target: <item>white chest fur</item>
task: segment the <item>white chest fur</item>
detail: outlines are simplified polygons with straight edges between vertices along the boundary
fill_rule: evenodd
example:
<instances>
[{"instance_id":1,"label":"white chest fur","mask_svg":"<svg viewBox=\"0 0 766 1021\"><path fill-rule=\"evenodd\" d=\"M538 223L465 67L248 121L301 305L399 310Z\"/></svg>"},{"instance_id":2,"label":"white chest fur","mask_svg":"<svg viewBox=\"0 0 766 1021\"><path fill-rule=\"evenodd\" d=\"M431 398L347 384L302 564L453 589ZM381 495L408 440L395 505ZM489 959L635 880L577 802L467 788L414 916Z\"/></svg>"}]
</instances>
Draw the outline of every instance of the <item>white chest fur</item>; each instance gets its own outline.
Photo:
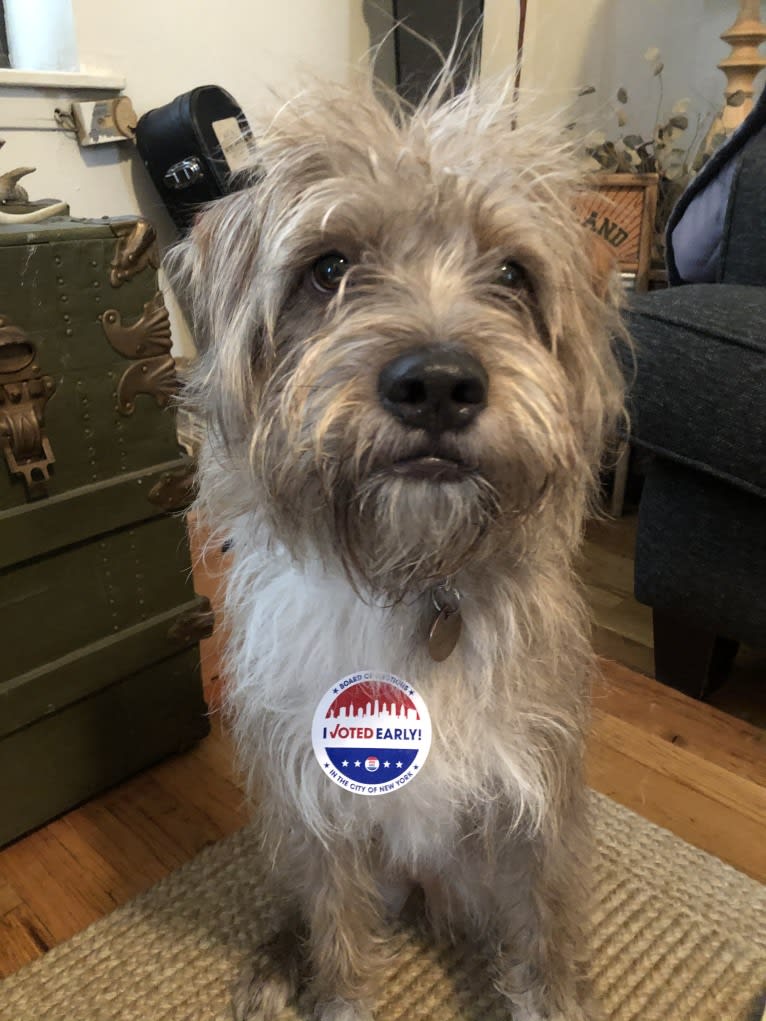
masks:
<instances>
[{"instance_id":1,"label":"white chest fur","mask_svg":"<svg viewBox=\"0 0 766 1021\"><path fill-rule=\"evenodd\" d=\"M333 574L316 565L299 567L281 550L253 542L251 529L234 536L235 559L228 587L227 611L230 642L228 666L230 699L242 763L253 781L264 780L318 834L341 830L361 835L380 832L394 859L412 864L436 848L453 846L462 817L483 797L505 792L518 812L534 823L544 801L545 767L530 750L524 731L541 722L513 684L515 657L511 606L498 608L489 621L464 593L464 632L457 649L444 663L434 663L427 654L421 607L402 605L393 608L363 602L341 573ZM363 797L339 788L323 773L313 753L311 738L312 717L322 696L337 680L360 670L382 670L406 680L424 697L432 719L433 737L430 755L418 776L402 789L375 797Z\"/></svg>"}]
</instances>

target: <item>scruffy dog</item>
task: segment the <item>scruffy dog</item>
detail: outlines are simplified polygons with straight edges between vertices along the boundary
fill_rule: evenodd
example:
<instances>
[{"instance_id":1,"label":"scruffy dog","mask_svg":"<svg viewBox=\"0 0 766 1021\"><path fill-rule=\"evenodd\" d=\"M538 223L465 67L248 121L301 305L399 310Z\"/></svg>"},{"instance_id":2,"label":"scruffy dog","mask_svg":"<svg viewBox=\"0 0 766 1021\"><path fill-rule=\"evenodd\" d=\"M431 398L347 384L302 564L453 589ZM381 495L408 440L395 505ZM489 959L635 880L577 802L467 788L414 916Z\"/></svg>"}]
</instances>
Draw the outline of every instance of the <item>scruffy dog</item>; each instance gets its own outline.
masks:
<instances>
[{"instance_id":1,"label":"scruffy dog","mask_svg":"<svg viewBox=\"0 0 766 1021\"><path fill-rule=\"evenodd\" d=\"M284 105L259 137L250 186L209 206L173 257L175 280L187 299L202 354L185 398L209 424L200 466L197 512L232 548L226 600L228 698L239 754L254 799L275 886L285 898L285 926L272 943L274 969L257 969L235 991L235 1017L271 1021L294 995L303 975L312 984L316 1021L370 1021L385 948L384 921L395 894L417 885L425 892L427 915L440 932L485 946L494 980L514 1021L580 1021L591 1016L581 979L584 800L582 757L592 656L572 565L605 443L622 406L622 384L610 340L619 330L616 303L593 261L587 233L573 211L579 186L574 157L551 127L516 121L511 88L475 84L458 96L445 96L445 82L417 110L385 109L369 87L317 86ZM430 754L413 781L380 796L363 796L332 781L312 749L312 722L320 699L339 680L364 669L385 671L409 683L429 708L433 734Z\"/></svg>"}]
</instances>

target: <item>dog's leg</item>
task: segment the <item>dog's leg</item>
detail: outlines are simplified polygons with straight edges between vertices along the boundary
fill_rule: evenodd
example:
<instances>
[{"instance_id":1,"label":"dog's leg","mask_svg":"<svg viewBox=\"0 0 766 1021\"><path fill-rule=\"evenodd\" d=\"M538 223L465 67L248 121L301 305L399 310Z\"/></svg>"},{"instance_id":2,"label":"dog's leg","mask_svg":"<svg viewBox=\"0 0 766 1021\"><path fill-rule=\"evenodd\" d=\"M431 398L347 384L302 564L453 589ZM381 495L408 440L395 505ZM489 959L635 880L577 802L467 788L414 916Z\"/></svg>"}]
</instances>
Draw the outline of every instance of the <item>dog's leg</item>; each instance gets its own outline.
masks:
<instances>
[{"instance_id":1,"label":"dog's leg","mask_svg":"<svg viewBox=\"0 0 766 1021\"><path fill-rule=\"evenodd\" d=\"M350 845L334 845L331 853L316 847L304 906L310 929L309 945L313 976L313 990L316 998L315 1021L373 1021L369 1005L384 958L384 919L385 911L367 851Z\"/></svg>"},{"instance_id":2,"label":"dog's leg","mask_svg":"<svg viewBox=\"0 0 766 1021\"><path fill-rule=\"evenodd\" d=\"M294 916L293 920L271 940L259 948L253 959L244 970L232 992L232 1009L234 1021L273 1021L296 995L300 981L300 966L305 933L298 917Z\"/></svg>"},{"instance_id":3,"label":"dog's leg","mask_svg":"<svg viewBox=\"0 0 766 1021\"><path fill-rule=\"evenodd\" d=\"M588 994L578 966L584 949L580 932L580 866L571 850L557 838L550 841L515 837L508 828L498 824L494 831L470 834L461 841L456 858L437 874L424 878L429 918L439 937L468 938L472 946L485 945L497 989L507 998L513 1021L597 1021L597 1014L588 1003Z\"/></svg>"},{"instance_id":4,"label":"dog's leg","mask_svg":"<svg viewBox=\"0 0 766 1021\"><path fill-rule=\"evenodd\" d=\"M512 870L501 869L503 885L498 891L498 930L502 946L495 962L497 988L509 999L514 1021L597 1021L597 1012L589 1000L587 985L581 965L583 951L581 893L581 867L569 848L557 836L551 841L540 838L516 849Z\"/></svg>"}]
</instances>

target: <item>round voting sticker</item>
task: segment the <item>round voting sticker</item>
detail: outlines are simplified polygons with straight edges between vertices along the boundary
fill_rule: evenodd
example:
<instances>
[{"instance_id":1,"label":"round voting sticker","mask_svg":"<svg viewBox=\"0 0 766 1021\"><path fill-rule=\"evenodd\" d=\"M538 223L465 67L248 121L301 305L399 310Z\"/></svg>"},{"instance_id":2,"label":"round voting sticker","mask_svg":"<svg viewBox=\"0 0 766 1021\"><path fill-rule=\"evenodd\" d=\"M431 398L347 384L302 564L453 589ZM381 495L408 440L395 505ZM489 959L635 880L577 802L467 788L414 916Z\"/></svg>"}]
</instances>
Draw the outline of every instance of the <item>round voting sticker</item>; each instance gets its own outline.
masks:
<instances>
[{"instance_id":1,"label":"round voting sticker","mask_svg":"<svg viewBox=\"0 0 766 1021\"><path fill-rule=\"evenodd\" d=\"M418 774L428 756L431 740L431 722L425 702L408 683L391 674L377 671L362 671L346 677L334 684L320 701L314 715L312 730L313 747L320 767L334 783L354 793L369 796L392 793L404 786Z\"/></svg>"}]
</instances>

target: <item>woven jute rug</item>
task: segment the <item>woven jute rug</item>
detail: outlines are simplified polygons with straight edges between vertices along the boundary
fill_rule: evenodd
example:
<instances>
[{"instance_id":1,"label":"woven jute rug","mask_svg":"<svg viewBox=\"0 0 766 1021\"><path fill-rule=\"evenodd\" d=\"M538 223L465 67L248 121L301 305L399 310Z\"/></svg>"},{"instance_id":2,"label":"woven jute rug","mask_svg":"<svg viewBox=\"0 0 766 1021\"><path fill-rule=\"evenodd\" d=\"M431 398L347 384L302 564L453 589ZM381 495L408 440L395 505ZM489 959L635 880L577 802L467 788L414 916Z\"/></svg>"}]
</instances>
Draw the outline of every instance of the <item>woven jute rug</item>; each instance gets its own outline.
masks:
<instances>
[{"instance_id":1,"label":"woven jute rug","mask_svg":"<svg viewBox=\"0 0 766 1021\"><path fill-rule=\"evenodd\" d=\"M603 797L594 794L592 806L597 842L594 896L589 924L595 986L608 1021L742 1021L760 1017L759 1003L766 978L766 888ZM212 847L142 895L0 984L0 1021L216 1021L229 1018L229 989L238 970L273 921L260 881L261 865L252 832L248 828ZM392 938L401 947L397 967L390 972L376 1015L377 1021L510 1021L494 993L483 965L469 953L432 945L418 932L401 931ZM305 1006L285 1011L284 1021L308 1018Z\"/></svg>"}]
</instances>

